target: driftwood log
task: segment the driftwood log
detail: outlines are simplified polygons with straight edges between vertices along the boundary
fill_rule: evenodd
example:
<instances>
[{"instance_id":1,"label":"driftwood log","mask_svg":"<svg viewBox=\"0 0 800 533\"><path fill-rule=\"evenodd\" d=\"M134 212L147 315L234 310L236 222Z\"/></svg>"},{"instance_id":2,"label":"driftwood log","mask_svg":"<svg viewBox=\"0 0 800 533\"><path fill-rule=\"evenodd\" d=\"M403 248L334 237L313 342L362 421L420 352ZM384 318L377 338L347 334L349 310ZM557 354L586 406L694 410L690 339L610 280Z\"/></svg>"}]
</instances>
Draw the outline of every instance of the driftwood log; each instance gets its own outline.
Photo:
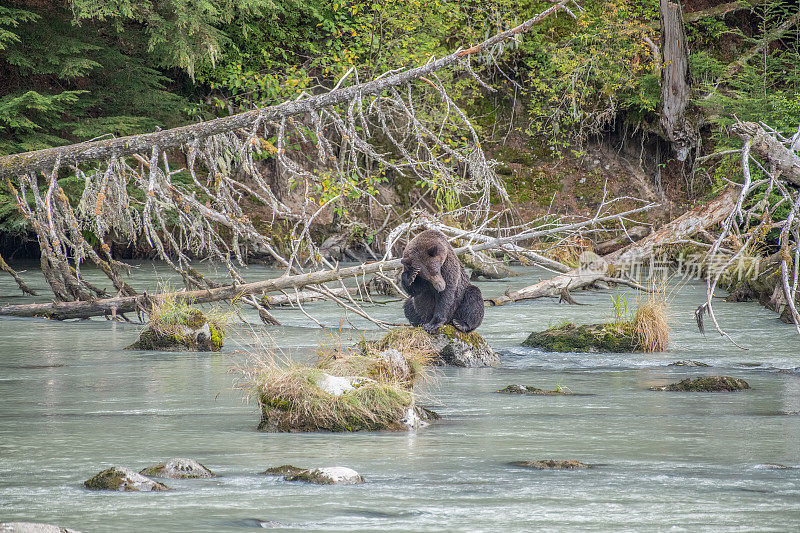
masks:
<instances>
[{"instance_id":1,"label":"driftwood log","mask_svg":"<svg viewBox=\"0 0 800 533\"><path fill-rule=\"evenodd\" d=\"M641 226L635 226L629 229L624 233L615 238L599 243L594 246L594 252L599 255L603 256L621 249L631 243L637 242L649 235L652 231L652 227L640 225Z\"/></svg>"},{"instance_id":2,"label":"driftwood log","mask_svg":"<svg viewBox=\"0 0 800 533\"><path fill-rule=\"evenodd\" d=\"M744 141L749 141L751 151L769 162L779 177L785 179L795 185L800 186L800 156L790 150L774 137L766 132L760 125L750 122L740 122L733 125L732 131Z\"/></svg>"},{"instance_id":3,"label":"driftwood log","mask_svg":"<svg viewBox=\"0 0 800 533\"><path fill-rule=\"evenodd\" d=\"M461 261L463 265L471 270L471 278L473 281L481 277L488 279L504 279L516 275L516 273L508 267L505 263L486 254L481 252L468 253L461 256Z\"/></svg>"}]
</instances>

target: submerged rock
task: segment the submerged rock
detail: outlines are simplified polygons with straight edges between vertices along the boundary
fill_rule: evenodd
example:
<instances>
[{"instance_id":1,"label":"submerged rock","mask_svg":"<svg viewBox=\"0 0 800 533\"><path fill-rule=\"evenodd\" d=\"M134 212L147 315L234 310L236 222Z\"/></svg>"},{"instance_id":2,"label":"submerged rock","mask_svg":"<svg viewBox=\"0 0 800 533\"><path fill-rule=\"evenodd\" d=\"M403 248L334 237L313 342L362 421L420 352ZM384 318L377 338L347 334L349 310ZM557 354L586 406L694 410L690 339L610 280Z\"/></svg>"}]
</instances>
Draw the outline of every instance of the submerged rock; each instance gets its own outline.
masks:
<instances>
[{"instance_id":1,"label":"submerged rock","mask_svg":"<svg viewBox=\"0 0 800 533\"><path fill-rule=\"evenodd\" d=\"M204 466L198 462L192 459L178 458L174 458L164 462L144 469L140 471L141 475L152 477L172 479L193 478L209 478L215 475Z\"/></svg>"},{"instance_id":2,"label":"submerged rock","mask_svg":"<svg viewBox=\"0 0 800 533\"><path fill-rule=\"evenodd\" d=\"M762 463L754 466L755 469L774 470L784 470L791 469L793 468L782 464L774 463Z\"/></svg>"},{"instance_id":3,"label":"submerged rock","mask_svg":"<svg viewBox=\"0 0 800 533\"><path fill-rule=\"evenodd\" d=\"M130 469L125 467L112 467L102 471L90 479L84 482L84 486L89 489L94 490L129 491L155 491L170 490L168 487Z\"/></svg>"},{"instance_id":4,"label":"submerged rock","mask_svg":"<svg viewBox=\"0 0 800 533\"><path fill-rule=\"evenodd\" d=\"M208 322L206 316L199 310L193 309L182 319L182 323L167 326L153 325L148 326L140 335L139 339L125 349L131 350L180 351L211 351L218 352L222 348L225 334L223 328Z\"/></svg>"},{"instance_id":5,"label":"submerged rock","mask_svg":"<svg viewBox=\"0 0 800 533\"><path fill-rule=\"evenodd\" d=\"M636 341L632 328L613 324L576 325L572 323L550 328L544 331L531 333L521 345L551 352L598 352L627 353L641 351Z\"/></svg>"},{"instance_id":6,"label":"submerged rock","mask_svg":"<svg viewBox=\"0 0 800 533\"><path fill-rule=\"evenodd\" d=\"M702 362L690 360L683 360L677 361L669 364L666 366L673 367L679 366L688 367L711 367L711 365Z\"/></svg>"},{"instance_id":7,"label":"submerged rock","mask_svg":"<svg viewBox=\"0 0 800 533\"><path fill-rule=\"evenodd\" d=\"M413 404L408 410L403 418L399 422L400 425L409 430L413 430L426 427L430 425L430 422L441 419L441 416L430 410Z\"/></svg>"},{"instance_id":8,"label":"submerged rock","mask_svg":"<svg viewBox=\"0 0 800 533\"><path fill-rule=\"evenodd\" d=\"M2 522L0 525L0 533L80 533L79 531L72 529L50 524L30 522Z\"/></svg>"},{"instance_id":9,"label":"submerged rock","mask_svg":"<svg viewBox=\"0 0 800 533\"><path fill-rule=\"evenodd\" d=\"M513 466L522 467L540 470L571 470L592 468L591 465L575 460L537 460L533 461L514 461L509 464Z\"/></svg>"},{"instance_id":10,"label":"submerged rock","mask_svg":"<svg viewBox=\"0 0 800 533\"><path fill-rule=\"evenodd\" d=\"M572 392L559 388L555 390L548 391L531 386L521 385L510 385L497 391L497 393L506 394L535 395L572 395Z\"/></svg>"},{"instance_id":11,"label":"submerged rock","mask_svg":"<svg viewBox=\"0 0 800 533\"><path fill-rule=\"evenodd\" d=\"M286 476L285 481L299 481L325 485L334 484L359 484L365 482L364 477L354 470L344 467L325 467L306 470L296 474Z\"/></svg>"},{"instance_id":12,"label":"submerged rock","mask_svg":"<svg viewBox=\"0 0 800 533\"><path fill-rule=\"evenodd\" d=\"M688 378L676 383L671 384L664 386L655 386L650 388L650 390L659 391L678 391L701 392L725 392L745 390L751 388L747 382L743 379L726 376L707 376L693 379Z\"/></svg>"},{"instance_id":13,"label":"submerged rock","mask_svg":"<svg viewBox=\"0 0 800 533\"><path fill-rule=\"evenodd\" d=\"M267 468L265 471L261 472L263 475L282 476L287 476L296 475L300 473L308 470L308 469L292 466L294 465L282 465L280 466Z\"/></svg>"},{"instance_id":14,"label":"submerged rock","mask_svg":"<svg viewBox=\"0 0 800 533\"><path fill-rule=\"evenodd\" d=\"M240 527L269 529L281 529L293 527L292 525L276 521L253 518L248 518L233 522L233 525Z\"/></svg>"}]
</instances>

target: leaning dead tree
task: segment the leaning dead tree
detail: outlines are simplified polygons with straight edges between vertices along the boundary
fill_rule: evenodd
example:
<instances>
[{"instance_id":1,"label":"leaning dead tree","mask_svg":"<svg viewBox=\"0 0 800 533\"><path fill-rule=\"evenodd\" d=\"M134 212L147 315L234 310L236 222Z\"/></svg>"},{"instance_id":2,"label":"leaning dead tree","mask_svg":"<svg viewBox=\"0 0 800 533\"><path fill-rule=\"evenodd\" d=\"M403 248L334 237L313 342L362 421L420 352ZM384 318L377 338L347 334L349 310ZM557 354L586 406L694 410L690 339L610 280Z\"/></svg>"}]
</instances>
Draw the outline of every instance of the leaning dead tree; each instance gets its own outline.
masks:
<instances>
[{"instance_id":1,"label":"leaning dead tree","mask_svg":"<svg viewBox=\"0 0 800 533\"><path fill-rule=\"evenodd\" d=\"M800 272L800 152L800 126L792 137L788 138L763 123L739 122L731 130L744 142L740 153L743 182L730 214L725 219L709 253L709 263L719 263L713 274L708 276L707 302L697 310L698 323L702 325L703 314L707 312L719 333L733 341L717 322L712 303L714 292L724 275L733 268L746 266L744 259L753 259L769 232L778 231L778 252L764 261L756 259L757 266L748 268L750 276L755 276L772 293L768 298L772 303L771 307L776 311L785 306L783 314L787 321L794 324L800 335L800 317L798 313ZM725 246L734 253L722 252Z\"/></svg>"},{"instance_id":2,"label":"leaning dead tree","mask_svg":"<svg viewBox=\"0 0 800 533\"><path fill-rule=\"evenodd\" d=\"M330 272L335 267L322 256L312 234L313 225L331 211L364 210L383 224L370 230L390 232L389 219L406 220L423 210L400 213L394 205L382 201L376 186L390 173L443 195L450 220L458 220L462 227L488 228L493 204L509 202L502 182L493 171L493 162L485 158L478 133L450 95L440 73L457 71L473 77L486 88L470 65L493 53L506 40L517 38L543 19L562 11L575 17L568 5L572 0L562 0L535 17L472 46L416 68L388 72L364 83L355 68L346 73L331 91L314 95L302 93L293 101L188 126L141 135L92 141L0 158L0 175L37 239L41 253L41 270L59 304L98 302L110 295L82 275L82 266L90 261L109 278L118 298L136 299L141 295L126 279L131 269L112 255L113 243L141 243L181 275L187 290L233 294L258 310L263 321L277 322L252 293L228 288L244 286L239 270L252 250L266 254L285 269L285 278L308 275L320 285L311 288L348 309L361 313L348 290L335 294L318 278L307 272L308 266ZM221 262L231 277L227 284L201 275L191 264L197 257ZM83 191L77 202L69 197L59 181L70 176L83 182ZM493 236L474 233L503 242L513 231L524 236L528 228L521 226ZM259 220L253 220L245 204L258 205ZM277 232L286 237L278 243L274 237ZM22 281L11 268L3 269ZM458 240L470 246L470 238Z\"/></svg>"}]
</instances>

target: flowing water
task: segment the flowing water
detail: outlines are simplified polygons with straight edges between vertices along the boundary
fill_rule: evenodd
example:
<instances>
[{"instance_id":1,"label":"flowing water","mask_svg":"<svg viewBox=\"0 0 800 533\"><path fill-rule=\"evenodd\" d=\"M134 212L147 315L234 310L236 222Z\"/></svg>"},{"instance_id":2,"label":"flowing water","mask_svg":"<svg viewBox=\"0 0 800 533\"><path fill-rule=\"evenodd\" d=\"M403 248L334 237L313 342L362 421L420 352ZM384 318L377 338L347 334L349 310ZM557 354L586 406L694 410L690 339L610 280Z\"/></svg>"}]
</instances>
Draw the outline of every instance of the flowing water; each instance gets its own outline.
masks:
<instances>
[{"instance_id":1,"label":"flowing water","mask_svg":"<svg viewBox=\"0 0 800 533\"><path fill-rule=\"evenodd\" d=\"M668 354L546 354L518 346L528 333L567 320L583 323L609 320L611 291L577 292L574 297L585 306L568 306L545 300L488 309L480 332L503 356L503 367L491 369L443 369L425 396L444 421L413 433L275 434L256 432L259 414L254 403L244 403L232 367L243 362L252 339L266 336L251 313L244 313L254 326L233 328L222 354L123 351L136 337L142 326L97 320L59 323L46 320L0 318L0 519L51 522L85 531L243 531L264 524L288 530L507 531L544 530L636 530L793 531L800 526L800 373L800 343L794 330L755 303L717 304L718 321L749 351L740 350L714 332L699 334L691 313L704 298L705 286L695 283L673 288L671 304L673 344ZM166 481L175 490L158 493L93 492L82 488L82 482L111 464L139 469L172 457L194 457L220 476L210 479ZM286 356L305 359L319 342L331 342L331 330L322 330L298 310L276 310L284 326L267 330ZM257 474L266 468L287 463L303 466L349 466L365 476L367 483L356 486L315 486ZM702 374L721 374L745 378L754 390L720 394L652 392L647 388ZM333 304L313 303L306 308L346 343L362 337ZM510 460L578 459L597 466L585 471L533 471L509 466ZM492 392L512 383L551 389L557 385L585 395L544 397L500 395ZM486 297L534 282L548 273L528 270L523 277L480 285ZM136 286L154 288L171 277L164 268L142 263L135 274ZM10 277L0 277L0 303L24 303ZM386 320L402 321L401 304L393 302L370 310ZM683 359L702 360L714 368L667 367L667 363ZM32 268L25 276L44 295L47 287ZM250 267L248 280L275 274L262 268ZM368 330L369 325L350 316L354 325ZM101 277L89 271L88 278L101 284Z\"/></svg>"}]
</instances>

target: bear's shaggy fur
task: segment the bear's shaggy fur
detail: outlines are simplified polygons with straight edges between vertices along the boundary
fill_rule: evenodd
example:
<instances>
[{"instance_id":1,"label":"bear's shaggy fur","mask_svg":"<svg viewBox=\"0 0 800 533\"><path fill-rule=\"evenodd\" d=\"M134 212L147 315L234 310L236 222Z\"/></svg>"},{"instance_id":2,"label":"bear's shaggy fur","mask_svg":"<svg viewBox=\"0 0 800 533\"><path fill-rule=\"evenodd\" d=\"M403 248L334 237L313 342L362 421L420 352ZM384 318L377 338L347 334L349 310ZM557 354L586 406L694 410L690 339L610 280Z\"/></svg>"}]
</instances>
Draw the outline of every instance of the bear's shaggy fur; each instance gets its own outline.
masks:
<instances>
[{"instance_id":1,"label":"bear's shaggy fur","mask_svg":"<svg viewBox=\"0 0 800 533\"><path fill-rule=\"evenodd\" d=\"M467 332L474 330L481 324L484 314L484 306L481 292L479 288L471 284L464 268L461 264L445 236L437 230L425 230L413 238L404 249L402 261L404 268L401 278L401 284L409 296L404 305L405 315L413 327L421 326L427 333L435 333L441 327L447 324L451 324L460 331Z\"/></svg>"}]
</instances>

